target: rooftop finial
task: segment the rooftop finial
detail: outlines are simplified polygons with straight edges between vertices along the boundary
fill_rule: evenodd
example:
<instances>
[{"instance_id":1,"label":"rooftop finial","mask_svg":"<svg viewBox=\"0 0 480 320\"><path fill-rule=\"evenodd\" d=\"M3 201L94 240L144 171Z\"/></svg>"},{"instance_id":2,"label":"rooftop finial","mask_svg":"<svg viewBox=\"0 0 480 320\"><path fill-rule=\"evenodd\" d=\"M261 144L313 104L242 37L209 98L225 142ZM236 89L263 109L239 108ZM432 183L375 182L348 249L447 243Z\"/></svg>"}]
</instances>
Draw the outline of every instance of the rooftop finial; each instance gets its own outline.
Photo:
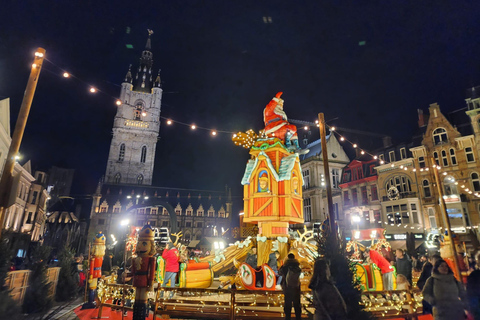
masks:
<instances>
[{"instance_id":1,"label":"rooftop finial","mask_svg":"<svg viewBox=\"0 0 480 320\"><path fill-rule=\"evenodd\" d=\"M132 65L130 64L128 71L125 77L125 82L133 83L132 82L132 78L131 69Z\"/></svg>"},{"instance_id":2,"label":"rooftop finial","mask_svg":"<svg viewBox=\"0 0 480 320\"><path fill-rule=\"evenodd\" d=\"M154 33L153 30L149 29L147 29L148 33L148 37L145 49L150 50L151 48L151 42L150 38L153 33Z\"/></svg>"},{"instance_id":3,"label":"rooftop finial","mask_svg":"<svg viewBox=\"0 0 480 320\"><path fill-rule=\"evenodd\" d=\"M160 74L161 69L159 69L157 77L154 84L155 87L159 87L160 89L161 85L161 81Z\"/></svg>"}]
</instances>

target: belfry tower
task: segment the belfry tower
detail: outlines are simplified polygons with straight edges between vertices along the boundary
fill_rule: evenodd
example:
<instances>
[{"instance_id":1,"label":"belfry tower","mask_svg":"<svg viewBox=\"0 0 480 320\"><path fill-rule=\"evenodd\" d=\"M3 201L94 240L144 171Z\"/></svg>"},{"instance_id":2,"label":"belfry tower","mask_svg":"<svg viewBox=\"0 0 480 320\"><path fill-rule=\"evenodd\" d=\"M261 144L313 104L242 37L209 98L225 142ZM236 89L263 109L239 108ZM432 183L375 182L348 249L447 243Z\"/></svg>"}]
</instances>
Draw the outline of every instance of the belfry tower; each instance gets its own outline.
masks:
<instances>
[{"instance_id":1,"label":"belfry tower","mask_svg":"<svg viewBox=\"0 0 480 320\"><path fill-rule=\"evenodd\" d=\"M151 36L154 31L148 30L149 34L145 49L142 53L139 66L133 78L130 67L121 86L121 90L117 112L115 116L113 128L113 135L110 148L105 177L105 184L132 184L151 185L154 165L156 143L159 134L162 92L160 77L160 70L154 81L152 72L153 56L151 49Z\"/></svg>"}]
</instances>

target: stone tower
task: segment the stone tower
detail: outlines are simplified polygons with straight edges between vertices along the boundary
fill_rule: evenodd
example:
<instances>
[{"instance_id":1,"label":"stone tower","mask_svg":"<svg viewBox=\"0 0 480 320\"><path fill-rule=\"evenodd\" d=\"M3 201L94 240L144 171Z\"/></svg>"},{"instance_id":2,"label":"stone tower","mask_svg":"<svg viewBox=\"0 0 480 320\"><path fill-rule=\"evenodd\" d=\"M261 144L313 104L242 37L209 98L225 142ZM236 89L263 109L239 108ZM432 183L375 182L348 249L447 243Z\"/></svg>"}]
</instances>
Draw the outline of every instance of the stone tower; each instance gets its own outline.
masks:
<instances>
[{"instance_id":1,"label":"stone tower","mask_svg":"<svg viewBox=\"0 0 480 320\"><path fill-rule=\"evenodd\" d=\"M150 30L145 49L142 53L139 66L133 78L130 67L122 84L118 107L114 121L112 138L105 176L105 184L134 184L151 185L154 166L156 143L159 134L162 92L159 72L154 81L152 72L153 58L150 36L154 33Z\"/></svg>"}]
</instances>

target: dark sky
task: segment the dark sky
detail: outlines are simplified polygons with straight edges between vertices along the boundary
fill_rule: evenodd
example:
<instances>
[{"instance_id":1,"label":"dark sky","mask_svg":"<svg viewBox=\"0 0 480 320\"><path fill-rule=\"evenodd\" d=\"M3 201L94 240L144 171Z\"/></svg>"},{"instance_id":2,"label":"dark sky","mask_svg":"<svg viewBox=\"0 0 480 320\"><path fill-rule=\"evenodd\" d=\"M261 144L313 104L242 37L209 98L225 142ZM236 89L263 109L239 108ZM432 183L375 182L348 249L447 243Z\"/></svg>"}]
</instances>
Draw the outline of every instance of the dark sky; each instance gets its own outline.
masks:
<instances>
[{"instance_id":1,"label":"dark sky","mask_svg":"<svg viewBox=\"0 0 480 320\"><path fill-rule=\"evenodd\" d=\"M480 84L479 1L284 1L279 0L249 1L198 0L181 1L158 0L146 2L100 1L8 1L0 14L0 98L11 97L12 132L26 84L35 47L41 46L47 50L47 59L106 93L88 94L88 85L73 79L61 79L61 70L48 62L44 64L21 149L24 159L31 159L34 169L47 169L53 165L77 169L73 193L81 194L90 193L105 170L115 109L114 100L130 63L136 68L147 37L147 28L153 29L152 44L155 71L161 67L163 87L162 116L205 127L231 131L263 128L262 109L279 90L284 92L285 110L289 118L313 121L319 112L324 112L327 120L338 118L329 124L360 130L389 134L398 142L408 140L416 125L418 107L427 110L429 103L438 102L444 113L464 107L465 88ZM240 182L248 155L247 150L234 146L228 134L211 138L206 131L192 131L186 127L162 125L157 149L154 184L158 186L200 189L221 190L228 184L239 202L242 195ZM263 16L271 17L272 23L264 23Z\"/></svg>"}]
</instances>

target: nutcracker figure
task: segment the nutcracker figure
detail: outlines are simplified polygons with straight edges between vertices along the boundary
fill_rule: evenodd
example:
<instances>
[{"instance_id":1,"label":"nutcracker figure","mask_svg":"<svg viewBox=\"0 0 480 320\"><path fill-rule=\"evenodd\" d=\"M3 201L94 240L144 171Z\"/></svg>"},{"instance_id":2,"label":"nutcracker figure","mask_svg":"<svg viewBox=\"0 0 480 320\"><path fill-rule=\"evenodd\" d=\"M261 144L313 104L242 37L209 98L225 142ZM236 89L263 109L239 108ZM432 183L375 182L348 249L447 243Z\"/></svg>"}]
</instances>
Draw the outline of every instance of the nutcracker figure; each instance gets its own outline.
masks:
<instances>
[{"instance_id":1,"label":"nutcracker figure","mask_svg":"<svg viewBox=\"0 0 480 320\"><path fill-rule=\"evenodd\" d=\"M96 306L95 298L98 278L100 278L102 274L101 273L103 258L106 250L105 243L106 240L104 234L100 231L95 237L94 242L91 248L89 260L90 264L88 276L88 285L89 291L88 300L82 307L82 309L88 309L95 308Z\"/></svg>"},{"instance_id":2,"label":"nutcracker figure","mask_svg":"<svg viewBox=\"0 0 480 320\"><path fill-rule=\"evenodd\" d=\"M132 258L132 266L133 286L136 287L136 294L133 309L133 320L144 320L147 314L147 292L153 290L153 283L155 276L155 260L153 257L156 252L154 240L154 231L150 225L145 225L139 233L138 239L135 251L138 257Z\"/></svg>"}]
</instances>

